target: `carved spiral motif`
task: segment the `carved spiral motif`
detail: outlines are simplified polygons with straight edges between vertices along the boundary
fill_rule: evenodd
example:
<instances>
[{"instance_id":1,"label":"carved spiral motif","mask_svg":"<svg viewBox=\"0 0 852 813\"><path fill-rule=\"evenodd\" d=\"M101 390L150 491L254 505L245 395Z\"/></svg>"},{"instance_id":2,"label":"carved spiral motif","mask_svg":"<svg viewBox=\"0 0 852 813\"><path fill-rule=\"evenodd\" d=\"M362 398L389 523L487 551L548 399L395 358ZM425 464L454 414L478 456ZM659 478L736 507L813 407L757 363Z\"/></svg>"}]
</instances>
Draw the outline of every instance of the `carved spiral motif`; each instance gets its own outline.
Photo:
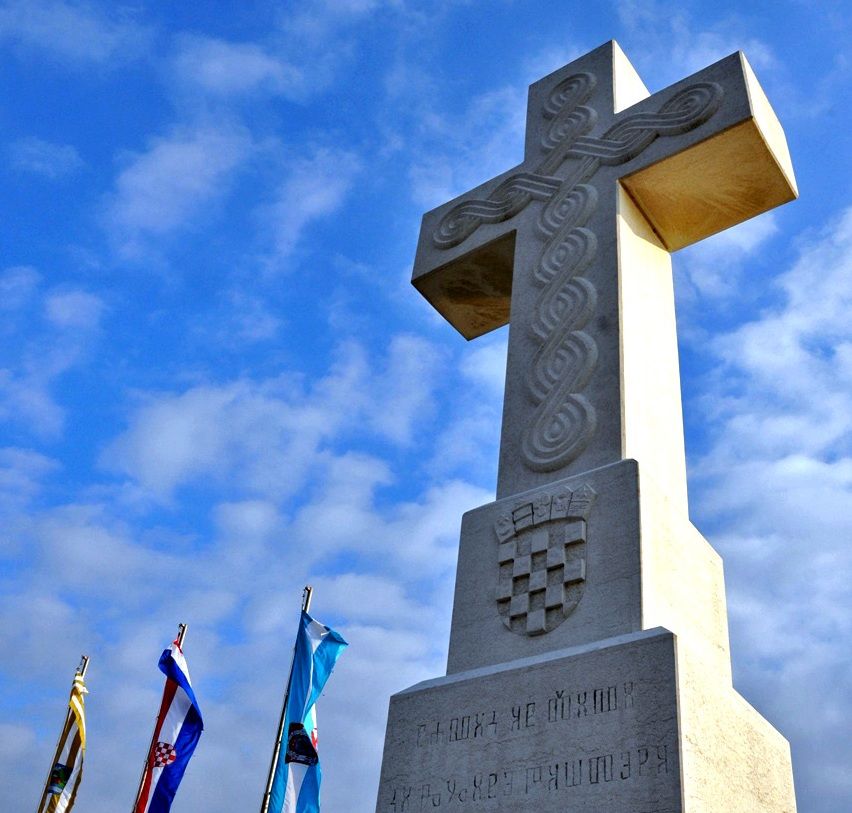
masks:
<instances>
[{"instance_id":1,"label":"carved spiral motif","mask_svg":"<svg viewBox=\"0 0 852 813\"><path fill-rule=\"evenodd\" d=\"M595 310L597 293L591 282L581 276L594 261L597 251L597 238L585 226L597 206L597 195L593 187L582 184L555 197L543 211L538 224L539 231L549 235L534 270L534 282L543 288L534 306L530 329L542 343L534 357L526 380L530 393L538 405L523 435L521 449L525 463L534 470L550 471L562 467L579 454L592 437L596 426L596 414L593 406L582 394L596 366L598 354L595 342L583 329Z\"/></svg>"},{"instance_id":2,"label":"carved spiral motif","mask_svg":"<svg viewBox=\"0 0 852 813\"><path fill-rule=\"evenodd\" d=\"M566 110L570 111L589 98L597 82L596 75L586 72L571 75L557 84L551 91L543 107L542 114L544 118L549 119L558 118L561 113Z\"/></svg>"},{"instance_id":3,"label":"carved spiral motif","mask_svg":"<svg viewBox=\"0 0 852 813\"><path fill-rule=\"evenodd\" d=\"M586 183L602 164L619 164L636 156L661 135L673 135L690 129L707 120L720 106L722 92L718 84L696 84L675 95L654 114L636 114L611 127L600 139L589 138L563 128L570 137L560 145L552 144L553 126L542 136L543 147L555 150L546 162L548 171L553 171L553 161L571 157L583 159L577 171L546 204L536 226L546 241L534 271L534 282L543 288L534 308L531 330L543 343L534 358L526 384L538 405L522 436L521 451L525 463L534 470L553 471L563 467L580 454L592 438L596 427L596 410L582 393L597 366L598 351L594 340L583 330L595 309L597 293L593 285L581 276L594 260L598 246L594 234L584 227L597 207L597 191ZM565 123L573 121L574 110L565 115L547 110L544 116Z\"/></svg>"},{"instance_id":4,"label":"carved spiral motif","mask_svg":"<svg viewBox=\"0 0 852 813\"><path fill-rule=\"evenodd\" d=\"M717 83L696 83L677 93L654 113L637 113L620 120L599 137L587 136L598 120L595 111L585 106L597 82L593 74L581 73L566 78L553 89L544 104L542 115L550 124L542 129L541 145L546 154L534 172L519 172L506 179L484 200L468 200L452 208L441 221L432 238L437 247L446 249L460 244L484 223L497 223L515 216L534 199L546 201L536 227L545 242L533 272L533 283L542 288L535 305L529 329L541 343L528 373L527 386L537 406L520 442L523 461L533 470L550 471L562 468L581 453L596 431L596 410L582 393L593 375L598 356L597 344L584 329L595 310L597 294L593 284L582 276L595 260L597 249L596 237L586 226L598 206L597 192L589 183L601 165L619 165L636 157L659 137L684 133L707 121L721 105L723 90ZM568 159L580 159L569 178L561 180L554 175Z\"/></svg>"}]
</instances>

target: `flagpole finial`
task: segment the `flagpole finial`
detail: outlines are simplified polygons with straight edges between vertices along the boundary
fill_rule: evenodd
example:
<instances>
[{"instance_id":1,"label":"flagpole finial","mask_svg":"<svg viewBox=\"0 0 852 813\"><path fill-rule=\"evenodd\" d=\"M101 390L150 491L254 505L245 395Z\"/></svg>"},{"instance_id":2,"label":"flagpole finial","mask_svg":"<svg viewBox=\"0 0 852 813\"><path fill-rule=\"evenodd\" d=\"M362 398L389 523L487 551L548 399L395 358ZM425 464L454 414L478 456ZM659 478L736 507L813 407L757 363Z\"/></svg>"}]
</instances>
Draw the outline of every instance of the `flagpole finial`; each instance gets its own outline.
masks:
<instances>
[{"instance_id":1,"label":"flagpole finial","mask_svg":"<svg viewBox=\"0 0 852 813\"><path fill-rule=\"evenodd\" d=\"M311 585L305 585L303 592L303 603L302 608L303 612L309 612L311 601L313 589Z\"/></svg>"},{"instance_id":2,"label":"flagpole finial","mask_svg":"<svg viewBox=\"0 0 852 813\"><path fill-rule=\"evenodd\" d=\"M188 628L188 624L184 623L180 623L176 640L178 646L182 651L184 639Z\"/></svg>"},{"instance_id":3,"label":"flagpole finial","mask_svg":"<svg viewBox=\"0 0 852 813\"><path fill-rule=\"evenodd\" d=\"M89 663L89 656L85 655L81 655L81 660L76 672L81 678L85 678Z\"/></svg>"}]
</instances>

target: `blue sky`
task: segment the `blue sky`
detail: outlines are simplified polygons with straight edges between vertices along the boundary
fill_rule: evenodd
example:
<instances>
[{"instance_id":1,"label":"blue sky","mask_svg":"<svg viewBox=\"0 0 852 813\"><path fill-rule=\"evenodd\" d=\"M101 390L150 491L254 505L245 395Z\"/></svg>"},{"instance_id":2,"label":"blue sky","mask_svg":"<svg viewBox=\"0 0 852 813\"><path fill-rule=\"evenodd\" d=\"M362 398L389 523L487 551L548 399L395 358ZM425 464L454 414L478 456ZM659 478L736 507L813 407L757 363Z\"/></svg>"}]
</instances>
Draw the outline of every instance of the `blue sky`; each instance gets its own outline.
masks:
<instances>
[{"instance_id":1,"label":"blue sky","mask_svg":"<svg viewBox=\"0 0 852 813\"><path fill-rule=\"evenodd\" d=\"M464 511L493 499L506 337L504 329L467 345L408 285L421 214L522 159L526 85L612 37L618 40L653 92L738 49L744 49L785 127L799 183L800 200L674 256L693 520L725 558L736 687L792 741L800 813L852 810L849 727L852 553L852 247L850 6L845 2L701 3L580 3L370 0L169 4L0 0L0 649L0 808L25 810L36 802L78 656L90 653L89 754L79 807L95 813L130 807L162 685L155 661L181 621L190 623L186 651L208 728L173 809L231 812L259 804L303 583L315 584L315 613L351 640L319 708L327 811L372 811L389 693L444 671L459 520Z\"/></svg>"}]
</instances>

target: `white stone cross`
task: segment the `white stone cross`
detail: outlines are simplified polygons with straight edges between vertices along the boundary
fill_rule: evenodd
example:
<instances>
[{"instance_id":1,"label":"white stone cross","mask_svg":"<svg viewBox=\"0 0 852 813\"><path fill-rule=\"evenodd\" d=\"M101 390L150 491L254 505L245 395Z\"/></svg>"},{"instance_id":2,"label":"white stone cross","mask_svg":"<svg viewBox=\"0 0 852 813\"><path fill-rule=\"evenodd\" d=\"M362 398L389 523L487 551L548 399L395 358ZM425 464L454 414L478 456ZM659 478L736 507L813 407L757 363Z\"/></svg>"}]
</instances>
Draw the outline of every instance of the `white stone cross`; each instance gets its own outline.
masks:
<instances>
[{"instance_id":1,"label":"white stone cross","mask_svg":"<svg viewBox=\"0 0 852 813\"><path fill-rule=\"evenodd\" d=\"M414 286L469 340L510 322L509 345L497 493L500 498L626 458L636 458L670 498L686 507L686 481L670 253L796 197L795 181L782 129L744 56L739 52L651 96L616 42L610 42L530 86L524 163L424 215L413 276Z\"/></svg>"}]
</instances>

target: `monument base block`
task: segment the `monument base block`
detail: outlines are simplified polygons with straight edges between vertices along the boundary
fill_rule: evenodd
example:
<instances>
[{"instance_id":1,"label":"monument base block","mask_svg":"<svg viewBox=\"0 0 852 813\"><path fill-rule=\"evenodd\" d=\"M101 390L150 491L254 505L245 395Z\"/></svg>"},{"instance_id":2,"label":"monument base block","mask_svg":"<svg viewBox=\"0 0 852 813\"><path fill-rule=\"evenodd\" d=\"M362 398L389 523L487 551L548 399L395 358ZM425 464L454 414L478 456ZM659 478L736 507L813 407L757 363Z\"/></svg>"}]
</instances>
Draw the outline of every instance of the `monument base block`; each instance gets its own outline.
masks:
<instances>
[{"instance_id":1,"label":"monument base block","mask_svg":"<svg viewBox=\"0 0 852 813\"><path fill-rule=\"evenodd\" d=\"M391 697L376 813L418 813L439 809L465 811L633 813L795 813L789 750L787 742L730 687L691 662L689 652L679 652L675 635L659 627L534 657L458 673L421 683Z\"/></svg>"}]
</instances>

